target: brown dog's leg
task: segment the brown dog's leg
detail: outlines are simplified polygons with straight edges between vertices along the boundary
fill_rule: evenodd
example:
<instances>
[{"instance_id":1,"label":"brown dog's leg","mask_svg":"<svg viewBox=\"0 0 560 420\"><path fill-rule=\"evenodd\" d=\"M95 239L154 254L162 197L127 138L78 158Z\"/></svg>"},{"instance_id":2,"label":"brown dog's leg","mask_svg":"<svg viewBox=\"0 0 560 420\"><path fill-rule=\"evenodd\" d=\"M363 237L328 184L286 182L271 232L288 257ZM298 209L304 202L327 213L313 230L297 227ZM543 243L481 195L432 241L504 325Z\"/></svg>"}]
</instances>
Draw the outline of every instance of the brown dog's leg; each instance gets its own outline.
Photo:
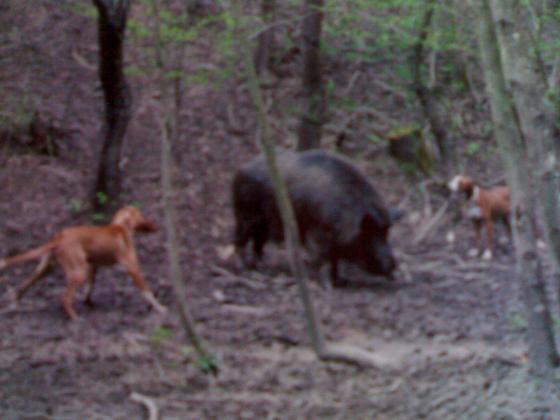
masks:
<instances>
[{"instance_id":1,"label":"brown dog's leg","mask_svg":"<svg viewBox=\"0 0 560 420\"><path fill-rule=\"evenodd\" d=\"M488 260L492 259L493 243L493 223L491 217L485 219L485 224L487 237L486 246L486 250L484 251L483 258Z\"/></svg>"},{"instance_id":2,"label":"brown dog's leg","mask_svg":"<svg viewBox=\"0 0 560 420\"><path fill-rule=\"evenodd\" d=\"M70 269L69 271L65 266L65 273L67 282L67 286L65 291L62 296L62 306L64 310L71 319L76 319L77 315L73 307L73 303L75 295L77 290L81 285L87 281L88 269L87 263L85 263L79 267L81 268Z\"/></svg>"},{"instance_id":3,"label":"brown dog's leg","mask_svg":"<svg viewBox=\"0 0 560 420\"><path fill-rule=\"evenodd\" d=\"M141 273L139 270L134 270L129 270L129 273L133 279L135 283L139 288L144 299L156 310L161 313L166 313L167 309L162 305L158 301L155 297L153 293L150 289L145 282Z\"/></svg>"},{"instance_id":4,"label":"brown dog's leg","mask_svg":"<svg viewBox=\"0 0 560 420\"><path fill-rule=\"evenodd\" d=\"M144 279L138 264L135 254L131 254L126 256L125 258L121 259L121 264L124 266L128 273L132 278L135 284L140 290L143 297L154 309L161 313L166 313L167 309L157 301L157 300L147 284Z\"/></svg>"},{"instance_id":5,"label":"brown dog's leg","mask_svg":"<svg viewBox=\"0 0 560 420\"><path fill-rule=\"evenodd\" d=\"M476 220L473 220L473 224L475 235L475 246L476 250L480 251L480 239L481 233L482 221L478 219L474 219Z\"/></svg>"},{"instance_id":6,"label":"brown dog's leg","mask_svg":"<svg viewBox=\"0 0 560 420\"><path fill-rule=\"evenodd\" d=\"M90 266L88 272L88 288L84 302L87 305L91 307L95 305L94 304L92 300L92 295L95 284L96 278L96 267L92 266Z\"/></svg>"},{"instance_id":7,"label":"brown dog's leg","mask_svg":"<svg viewBox=\"0 0 560 420\"><path fill-rule=\"evenodd\" d=\"M73 307L73 302L76 292L79 286L85 281L76 277L68 281L67 287L62 297L62 306L64 310L71 319L74 320L78 317Z\"/></svg>"},{"instance_id":8,"label":"brown dog's leg","mask_svg":"<svg viewBox=\"0 0 560 420\"><path fill-rule=\"evenodd\" d=\"M45 273L48 270L51 256L50 253L43 256L40 260L35 270L30 278L21 286L17 289L16 294L16 300L21 299L26 292L35 284L36 284Z\"/></svg>"},{"instance_id":9,"label":"brown dog's leg","mask_svg":"<svg viewBox=\"0 0 560 420\"><path fill-rule=\"evenodd\" d=\"M510 219L509 215L505 216L502 216L501 219L503 223L506 228L508 236L510 241L512 240L512 230L511 226Z\"/></svg>"}]
</instances>

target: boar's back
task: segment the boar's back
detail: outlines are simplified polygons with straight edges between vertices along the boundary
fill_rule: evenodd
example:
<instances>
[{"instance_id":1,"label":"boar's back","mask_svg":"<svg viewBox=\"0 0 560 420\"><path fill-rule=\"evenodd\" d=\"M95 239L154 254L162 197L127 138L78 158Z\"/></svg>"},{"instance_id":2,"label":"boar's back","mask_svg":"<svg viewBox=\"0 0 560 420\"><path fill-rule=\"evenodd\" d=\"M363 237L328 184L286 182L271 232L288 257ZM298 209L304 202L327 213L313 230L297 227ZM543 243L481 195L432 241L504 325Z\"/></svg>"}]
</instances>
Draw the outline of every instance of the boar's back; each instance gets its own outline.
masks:
<instances>
[{"instance_id":1,"label":"boar's back","mask_svg":"<svg viewBox=\"0 0 560 420\"><path fill-rule=\"evenodd\" d=\"M277 153L277 165L285 181L303 236L307 228L320 227L323 231L331 233L331 237L338 243L347 243L359 236L363 218L367 214L371 215L380 230L388 229L391 223L389 212L382 199L368 179L349 160L324 151L310 151L299 153L280 149ZM272 191L272 186L264 157L260 156L241 170L244 174L263 186L265 190ZM268 215L269 219L278 219L278 215ZM279 231L272 236L282 236Z\"/></svg>"}]
</instances>

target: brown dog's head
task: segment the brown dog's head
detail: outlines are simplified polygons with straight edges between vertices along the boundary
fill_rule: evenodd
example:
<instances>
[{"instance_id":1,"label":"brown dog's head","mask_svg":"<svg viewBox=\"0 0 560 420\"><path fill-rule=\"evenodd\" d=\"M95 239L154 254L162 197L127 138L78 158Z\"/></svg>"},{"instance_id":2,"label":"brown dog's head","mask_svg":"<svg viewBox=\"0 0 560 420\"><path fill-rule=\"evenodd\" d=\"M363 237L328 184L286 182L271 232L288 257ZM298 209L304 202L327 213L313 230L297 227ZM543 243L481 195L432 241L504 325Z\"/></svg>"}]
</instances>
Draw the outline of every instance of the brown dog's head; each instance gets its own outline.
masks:
<instances>
[{"instance_id":1,"label":"brown dog's head","mask_svg":"<svg viewBox=\"0 0 560 420\"><path fill-rule=\"evenodd\" d=\"M132 231L145 232L153 232L157 230L156 225L151 221L145 218L140 211L140 210L135 207L131 206L125 206L116 212L110 224L122 226L128 230Z\"/></svg>"},{"instance_id":2,"label":"brown dog's head","mask_svg":"<svg viewBox=\"0 0 560 420\"><path fill-rule=\"evenodd\" d=\"M448 188L454 193L464 192L469 199L472 196L475 185L474 181L469 177L465 175L459 174L454 177L448 184Z\"/></svg>"}]
</instances>

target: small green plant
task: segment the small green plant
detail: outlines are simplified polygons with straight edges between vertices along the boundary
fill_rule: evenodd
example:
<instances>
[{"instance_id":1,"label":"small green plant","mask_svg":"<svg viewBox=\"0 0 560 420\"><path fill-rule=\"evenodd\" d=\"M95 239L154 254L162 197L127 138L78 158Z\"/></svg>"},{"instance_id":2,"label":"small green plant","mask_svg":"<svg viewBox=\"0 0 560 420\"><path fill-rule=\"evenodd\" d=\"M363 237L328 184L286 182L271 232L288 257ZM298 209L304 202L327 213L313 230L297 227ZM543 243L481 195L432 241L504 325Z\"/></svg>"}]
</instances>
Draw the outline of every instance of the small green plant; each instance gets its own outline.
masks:
<instances>
[{"instance_id":1,"label":"small green plant","mask_svg":"<svg viewBox=\"0 0 560 420\"><path fill-rule=\"evenodd\" d=\"M337 101L339 105L340 109L350 112L354 111L357 108L358 104L353 100L349 97L344 97L346 98L341 98Z\"/></svg>"},{"instance_id":2,"label":"small green plant","mask_svg":"<svg viewBox=\"0 0 560 420\"><path fill-rule=\"evenodd\" d=\"M329 79L325 85L325 90L327 97L333 97L335 93L336 87L336 83L334 80L330 79Z\"/></svg>"},{"instance_id":3,"label":"small green plant","mask_svg":"<svg viewBox=\"0 0 560 420\"><path fill-rule=\"evenodd\" d=\"M195 361L195 365L203 372L207 374L208 373L216 374L218 371L218 365L217 360L212 356L211 355L204 357L200 357Z\"/></svg>"},{"instance_id":4,"label":"small green plant","mask_svg":"<svg viewBox=\"0 0 560 420\"><path fill-rule=\"evenodd\" d=\"M493 124L490 122L485 122L483 125L482 131L482 135L485 139L486 138L492 137L492 136L494 129Z\"/></svg>"},{"instance_id":5,"label":"small green plant","mask_svg":"<svg viewBox=\"0 0 560 420\"><path fill-rule=\"evenodd\" d=\"M518 330L522 330L526 329L528 324L526 319L521 315L517 313L515 313L511 315L510 320L510 324L513 328Z\"/></svg>"},{"instance_id":6,"label":"small green plant","mask_svg":"<svg viewBox=\"0 0 560 420\"><path fill-rule=\"evenodd\" d=\"M94 222L104 222L106 219L106 214L101 212L99 212L93 214L92 218Z\"/></svg>"},{"instance_id":7,"label":"small green plant","mask_svg":"<svg viewBox=\"0 0 560 420\"><path fill-rule=\"evenodd\" d=\"M409 162L398 162L399 166L404 173L409 176L414 176L418 171L417 165L413 163Z\"/></svg>"},{"instance_id":8,"label":"small green plant","mask_svg":"<svg viewBox=\"0 0 560 420\"><path fill-rule=\"evenodd\" d=\"M83 207L83 204L81 200L80 199L72 198L67 204L67 208L71 211L76 213L77 212L81 211Z\"/></svg>"},{"instance_id":9,"label":"small green plant","mask_svg":"<svg viewBox=\"0 0 560 420\"><path fill-rule=\"evenodd\" d=\"M97 9L92 5L82 4L78 2L69 2L66 6L62 6L75 15L89 18L97 18Z\"/></svg>"},{"instance_id":10,"label":"small green plant","mask_svg":"<svg viewBox=\"0 0 560 420\"><path fill-rule=\"evenodd\" d=\"M464 122L463 116L459 113L453 113L451 109L450 110L448 106L446 111L451 117L453 126L458 129L461 130L465 123Z\"/></svg>"},{"instance_id":11,"label":"small green plant","mask_svg":"<svg viewBox=\"0 0 560 420\"><path fill-rule=\"evenodd\" d=\"M385 141L382 138L374 134L369 133L367 137L367 140L374 144L378 145L383 143Z\"/></svg>"},{"instance_id":12,"label":"small green plant","mask_svg":"<svg viewBox=\"0 0 560 420\"><path fill-rule=\"evenodd\" d=\"M190 346L182 346L181 349L181 353L186 357L190 356L194 353L194 349Z\"/></svg>"},{"instance_id":13,"label":"small green plant","mask_svg":"<svg viewBox=\"0 0 560 420\"><path fill-rule=\"evenodd\" d=\"M136 19L132 18L127 21L127 32L133 41L140 41L149 38L151 34L149 27L142 22Z\"/></svg>"},{"instance_id":14,"label":"small green plant","mask_svg":"<svg viewBox=\"0 0 560 420\"><path fill-rule=\"evenodd\" d=\"M474 142L469 142L467 145L466 152L469 156L473 156L479 153L481 147L479 142L473 141Z\"/></svg>"},{"instance_id":15,"label":"small green plant","mask_svg":"<svg viewBox=\"0 0 560 420\"><path fill-rule=\"evenodd\" d=\"M16 136L22 136L27 132L37 112L37 108L39 99L29 93L25 92L21 95L17 96L13 95L3 89L0 89L0 94L5 100L5 107L9 110L0 115L0 127L2 131L9 132Z\"/></svg>"},{"instance_id":16,"label":"small green plant","mask_svg":"<svg viewBox=\"0 0 560 420\"><path fill-rule=\"evenodd\" d=\"M102 204L107 204L109 200L109 199L108 195L104 192L103 191L99 191L96 193L96 197L99 203Z\"/></svg>"},{"instance_id":17,"label":"small green plant","mask_svg":"<svg viewBox=\"0 0 560 420\"><path fill-rule=\"evenodd\" d=\"M154 329L149 338L154 344L159 345L165 341L169 340L172 336L173 335L173 331L169 328L159 326Z\"/></svg>"},{"instance_id":18,"label":"small green plant","mask_svg":"<svg viewBox=\"0 0 560 420\"><path fill-rule=\"evenodd\" d=\"M124 71L126 76L133 77L137 77L144 76L146 75L146 71L142 68L138 66L132 65L130 65L125 67Z\"/></svg>"}]
</instances>

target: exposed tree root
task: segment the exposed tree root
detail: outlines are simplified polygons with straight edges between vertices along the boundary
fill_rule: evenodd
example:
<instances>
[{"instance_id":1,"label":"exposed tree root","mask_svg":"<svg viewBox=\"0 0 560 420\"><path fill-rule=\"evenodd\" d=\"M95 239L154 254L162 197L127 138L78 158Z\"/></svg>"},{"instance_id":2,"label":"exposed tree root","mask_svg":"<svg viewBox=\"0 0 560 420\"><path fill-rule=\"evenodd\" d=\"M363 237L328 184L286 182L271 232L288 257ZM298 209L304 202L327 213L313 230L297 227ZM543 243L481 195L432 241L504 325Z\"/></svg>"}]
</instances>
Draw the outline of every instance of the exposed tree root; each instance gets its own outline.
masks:
<instances>
[{"instance_id":1,"label":"exposed tree root","mask_svg":"<svg viewBox=\"0 0 560 420\"><path fill-rule=\"evenodd\" d=\"M132 392L129 397L132 400L141 404L147 408L148 414L148 420L159 420L159 411L157 406L154 401L150 398L144 395L134 392Z\"/></svg>"}]
</instances>

